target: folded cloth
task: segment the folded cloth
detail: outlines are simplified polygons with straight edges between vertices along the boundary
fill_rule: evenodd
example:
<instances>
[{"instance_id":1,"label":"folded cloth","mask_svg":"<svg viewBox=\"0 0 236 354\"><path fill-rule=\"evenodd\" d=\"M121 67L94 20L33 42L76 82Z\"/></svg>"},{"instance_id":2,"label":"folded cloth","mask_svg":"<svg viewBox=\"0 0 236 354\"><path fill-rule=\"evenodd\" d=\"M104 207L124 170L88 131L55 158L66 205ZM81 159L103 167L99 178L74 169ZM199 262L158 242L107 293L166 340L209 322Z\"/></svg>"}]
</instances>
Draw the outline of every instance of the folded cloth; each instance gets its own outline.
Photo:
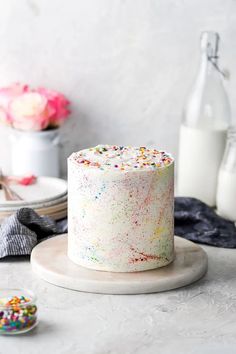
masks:
<instances>
[{"instance_id":1,"label":"folded cloth","mask_svg":"<svg viewBox=\"0 0 236 354\"><path fill-rule=\"evenodd\" d=\"M0 259L6 256L21 255L29 255L36 244L41 240L45 238L54 234L60 233L60 227L58 228L56 223L50 218L46 216L41 217L33 210L29 208L20 208L16 213L5 219L0 227Z\"/></svg>"},{"instance_id":2,"label":"folded cloth","mask_svg":"<svg viewBox=\"0 0 236 354\"><path fill-rule=\"evenodd\" d=\"M235 224L217 215L214 210L201 201L194 198L180 197L175 197L175 234L189 240L200 243L218 247L231 248L236 248L236 231ZM49 217L45 216L41 217L33 210L29 208L22 208L5 220L0 227L0 258L16 255L29 255L37 243L48 237L67 232L67 218L56 222Z\"/></svg>"},{"instance_id":3,"label":"folded cloth","mask_svg":"<svg viewBox=\"0 0 236 354\"><path fill-rule=\"evenodd\" d=\"M175 197L175 234L184 238L195 242L223 248L236 248L236 228L234 223L223 218L216 214L214 210L198 199L186 197Z\"/></svg>"}]
</instances>

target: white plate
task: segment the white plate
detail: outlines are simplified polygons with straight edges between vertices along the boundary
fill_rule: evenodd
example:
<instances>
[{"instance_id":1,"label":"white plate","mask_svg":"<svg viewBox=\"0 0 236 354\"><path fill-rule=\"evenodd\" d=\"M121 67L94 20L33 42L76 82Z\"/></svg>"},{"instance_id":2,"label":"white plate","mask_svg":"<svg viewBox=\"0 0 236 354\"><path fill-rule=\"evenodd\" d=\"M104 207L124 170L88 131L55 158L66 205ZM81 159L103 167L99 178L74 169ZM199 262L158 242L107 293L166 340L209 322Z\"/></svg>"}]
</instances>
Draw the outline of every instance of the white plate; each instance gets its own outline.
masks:
<instances>
[{"instance_id":1,"label":"white plate","mask_svg":"<svg viewBox=\"0 0 236 354\"><path fill-rule=\"evenodd\" d=\"M53 199L45 202L21 204L15 205L9 205L2 207L0 204L0 214L3 212L9 212L13 213L19 209L23 207L31 208L33 209L46 208L60 204L66 201L67 201L67 194L65 194L65 195L56 199Z\"/></svg>"},{"instance_id":2,"label":"white plate","mask_svg":"<svg viewBox=\"0 0 236 354\"><path fill-rule=\"evenodd\" d=\"M37 213L41 216L48 216L54 220L56 221L59 220L63 219L67 217L67 209L61 209L63 210L53 213ZM10 215L2 217L1 215L0 218L0 226L4 221L4 220L10 216L11 214Z\"/></svg>"},{"instance_id":3,"label":"white plate","mask_svg":"<svg viewBox=\"0 0 236 354\"><path fill-rule=\"evenodd\" d=\"M54 200L65 195L67 192L67 182L62 179L50 177L38 177L36 183L27 186L17 185L12 184L11 187L19 196L23 198L23 200L17 201L5 201L3 190L0 190L0 207L19 206L27 206L30 204L42 203Z\"/></svg>"},{"instance_id":4,"label":"white plate","mask_svg":"<svg viewBox=\"0 0 236 354\"><path fill-rule=\"evenodd\" d=\"M54 213L55 213L62 210L67 209L67 201L65 201L59 204L53 205L48 207L38 208L34 208L34 210L40 215L44 215L42 214L48 215ZM3 211L0 208L0 217L7 217L15 213L17 211L13 210ZM19 209L21 209L20 207Z\"/></svg>"}]
</instances>

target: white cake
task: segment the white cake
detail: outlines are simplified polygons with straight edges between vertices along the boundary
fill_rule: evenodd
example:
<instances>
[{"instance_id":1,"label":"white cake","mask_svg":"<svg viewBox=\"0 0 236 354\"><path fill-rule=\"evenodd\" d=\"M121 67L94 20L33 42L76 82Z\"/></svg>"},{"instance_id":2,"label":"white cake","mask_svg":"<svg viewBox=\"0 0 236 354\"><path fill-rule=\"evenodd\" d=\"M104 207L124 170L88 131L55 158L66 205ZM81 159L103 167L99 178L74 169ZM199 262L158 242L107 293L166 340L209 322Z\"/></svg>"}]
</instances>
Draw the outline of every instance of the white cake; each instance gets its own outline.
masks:
<instances>
[{"instance_id":1,"label":"white cake","mask_svg":"<svg viewBox=\"0 0 236 354\"><path fill-rule=\"evenodd\" d=\"M100 145L93 148L82 150L71 155L68 159L68 256L74 262L82 266L97 270L120 272L142 271L165 266L173 260L174 254L174 219L173 215L174 193L174 162L172 157L165 152L143 147L131 147Z\"/></svg>"}]
</instances>

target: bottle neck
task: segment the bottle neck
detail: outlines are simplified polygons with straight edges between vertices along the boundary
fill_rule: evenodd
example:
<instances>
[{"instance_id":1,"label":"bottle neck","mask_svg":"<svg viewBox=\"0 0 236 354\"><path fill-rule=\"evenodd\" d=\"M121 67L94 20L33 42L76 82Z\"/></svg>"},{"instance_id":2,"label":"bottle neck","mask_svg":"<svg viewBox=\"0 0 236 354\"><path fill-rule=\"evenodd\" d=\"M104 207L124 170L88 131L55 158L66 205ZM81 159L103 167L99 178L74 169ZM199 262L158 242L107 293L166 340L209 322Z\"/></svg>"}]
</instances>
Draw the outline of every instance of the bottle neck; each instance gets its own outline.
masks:
<instances>
[{"instance_id":1,"label":"bottle neck","mask_svg":"<svg viewBox=\"0 0 236 354\"><path fill-rule=\"evenodd\" d=\"M228 99L223 86L221 72L218 66L218 46L219 38L216 33L207 33L202 34L201 40L199 64L198 71L186 104L184 110L183 124L187 126L199 129L210 130L210 131L215 130L224 132L228 127L230 120L230 109Z\"/></svg>"},{"instance_id":2,"label":"bottle neck","mask_svg":"<svg viewBox=\"0 0 236 354\"><path fill-rule=\"evenodd\" d=\"M212 74L219 73L221 72L218 66L218 57L219 41L219 37L218 33L210 31L206 31L201 34L201 40L200 44L201 54L201 66L203 71L204 69L207 74Z\"/></svg>"},{"instance_id":3,"label":"bottle neck","mask_svg":"<svg viewBox=\"0 0 236 354\"><path fill-rule=\"evenodd\" d=\"M217 69L218 67L218 58L209 57L207 52L202 52L200 62L200 72L201 72L205 75L218 75L219 73Z\"/></svg>"}]
</instances>

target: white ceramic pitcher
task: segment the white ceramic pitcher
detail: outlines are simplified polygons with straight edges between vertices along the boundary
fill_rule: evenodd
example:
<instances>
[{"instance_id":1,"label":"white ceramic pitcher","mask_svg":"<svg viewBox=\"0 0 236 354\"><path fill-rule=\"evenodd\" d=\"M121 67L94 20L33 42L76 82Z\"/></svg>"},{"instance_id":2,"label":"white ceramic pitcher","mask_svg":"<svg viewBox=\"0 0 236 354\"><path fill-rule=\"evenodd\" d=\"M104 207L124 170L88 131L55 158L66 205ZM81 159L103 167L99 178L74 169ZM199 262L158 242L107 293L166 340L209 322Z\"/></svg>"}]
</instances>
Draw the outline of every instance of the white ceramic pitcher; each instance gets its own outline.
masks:
<instances>
[{"instance_id":1,"label":"white ceramic pitcher","mask_svg":"<svg viewBox=\"0 0 236 354\"><path fill-rule=\"evenodd\" d=\"M34 132L29 132L14 130L11 131L10 142L11 140L11 170L12 174L17 175L33 174L36 176L46 176L59 177L59 129L55 129L53 130Z\"/></svg>"}]
</instances>

